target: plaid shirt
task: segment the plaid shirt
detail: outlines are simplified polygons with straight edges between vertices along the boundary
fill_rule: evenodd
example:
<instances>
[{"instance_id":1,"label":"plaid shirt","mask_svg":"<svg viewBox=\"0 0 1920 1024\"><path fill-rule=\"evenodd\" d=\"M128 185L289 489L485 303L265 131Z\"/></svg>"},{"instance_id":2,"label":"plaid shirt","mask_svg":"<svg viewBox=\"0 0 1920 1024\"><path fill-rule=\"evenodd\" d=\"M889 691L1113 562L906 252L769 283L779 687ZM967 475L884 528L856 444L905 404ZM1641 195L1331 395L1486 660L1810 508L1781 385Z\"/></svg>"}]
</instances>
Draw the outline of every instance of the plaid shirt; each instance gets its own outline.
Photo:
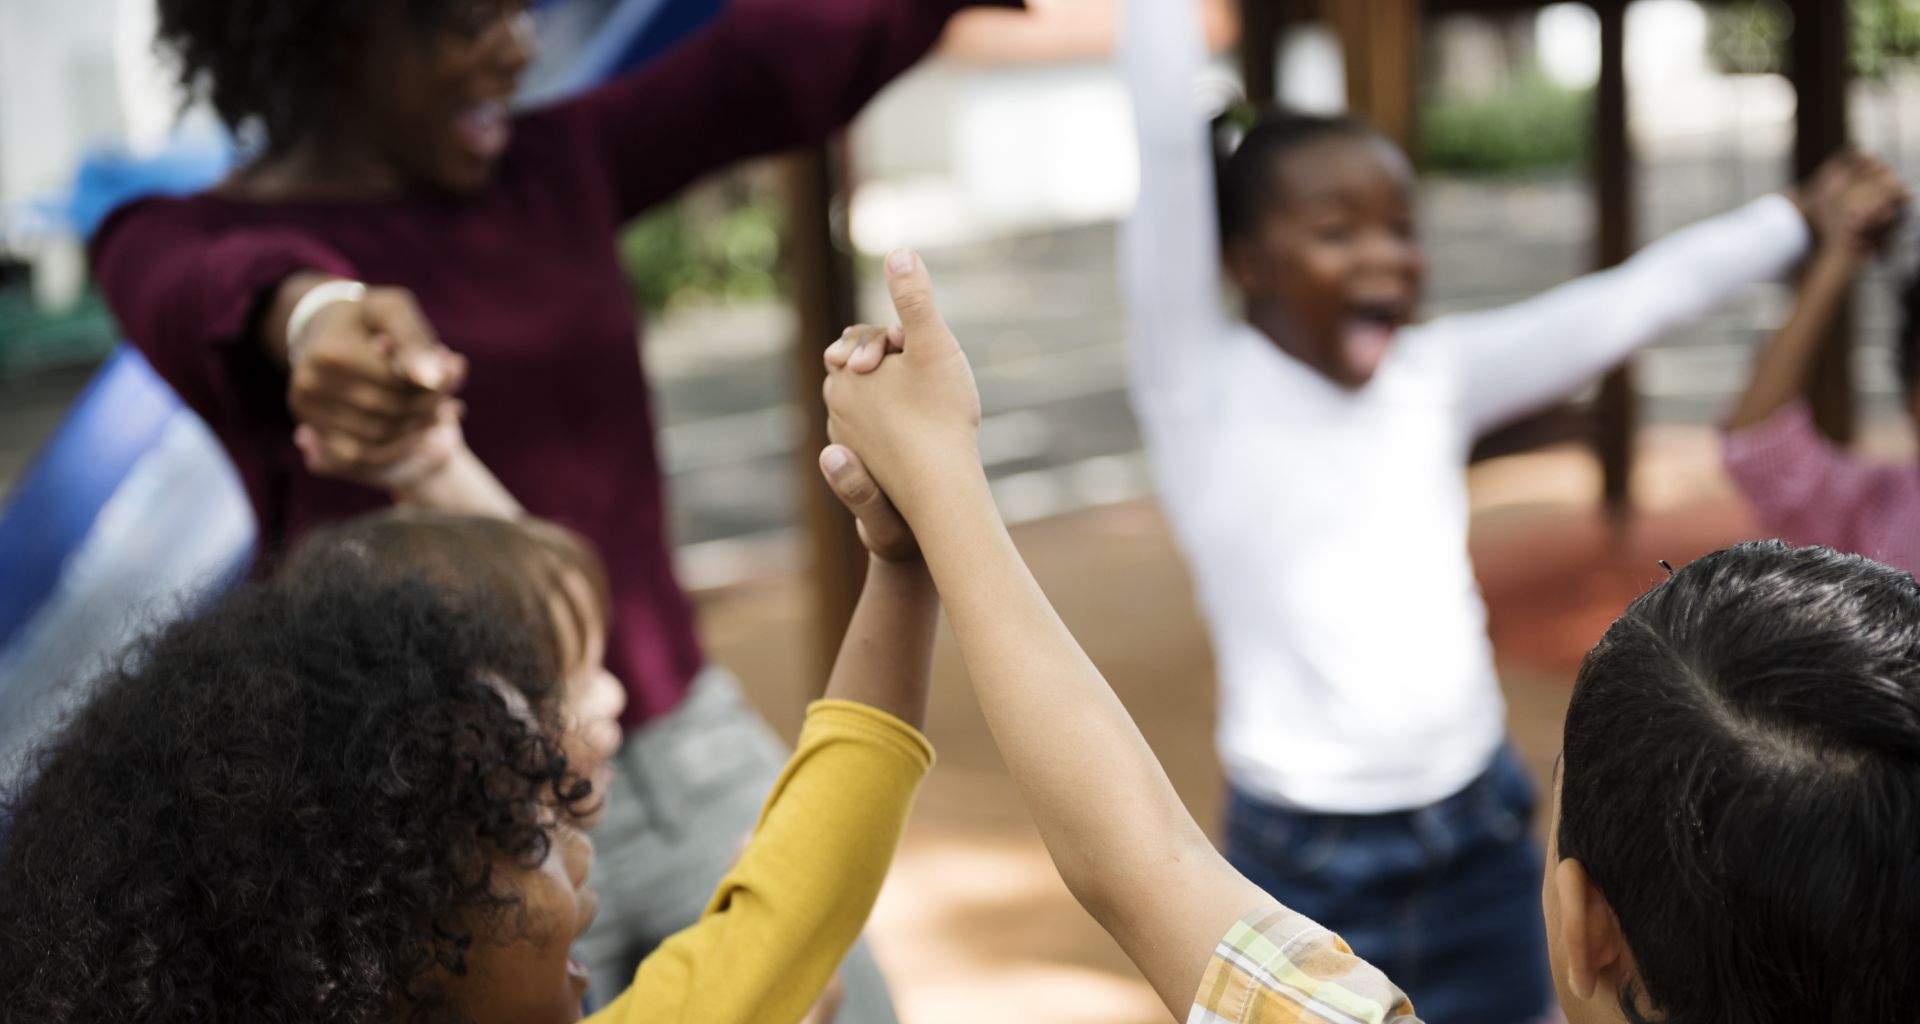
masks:
<instances>
[{"instance_id":1,"label":"plaid shirt","mask_svg":"<svg viewBox=\"0 0 1920 1024\"><path fill-rule=\"evenodd\" d=\"M1186 1024L1420 1024L1407 997L1374 967L1355 956L1343 940L1311 920L1277 905L1253 912L1232 926L1218 944L1204 974Z\"/></svg>"}]
</instances>

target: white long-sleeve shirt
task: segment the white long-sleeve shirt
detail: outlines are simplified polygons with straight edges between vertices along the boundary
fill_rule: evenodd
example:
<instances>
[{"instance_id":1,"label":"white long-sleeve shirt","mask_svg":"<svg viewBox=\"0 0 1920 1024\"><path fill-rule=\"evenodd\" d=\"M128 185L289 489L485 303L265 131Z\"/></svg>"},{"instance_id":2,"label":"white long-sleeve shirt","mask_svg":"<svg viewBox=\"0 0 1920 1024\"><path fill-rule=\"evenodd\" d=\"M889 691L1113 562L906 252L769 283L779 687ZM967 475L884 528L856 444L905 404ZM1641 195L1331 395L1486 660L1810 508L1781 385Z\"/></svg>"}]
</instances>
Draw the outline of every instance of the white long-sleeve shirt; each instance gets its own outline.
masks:
<instances>
[{"instance_id":1,"label":"white long-sleeve shirt","mask_svg":"<svg viewBox=\"0 0 1920 1024\"><path fill-rule=\"evenodd\" d=\"M1472 442L1485 430L1566 397L1640 347L1721 304L1752 283L1779 277L1806 254L1810 239L1804 219L1788 199L1775 195L1652 244L1629 262L1504 309L1447 317L1400 331L1371 384L1347 391L1283 352L1255 328L1223 315L1209 133L1194 104L1206 56L1193 0L1130 0L1121 46L1139 134L1142 198L1125 231L1124 265L1133 317L1130 386L1166 512L1190 565L1212 636L1220 681L1217 744L1229 781L1253 796L1283 805L1339 813L1372 813L1425 807L1458 792L1488 767L1504 734L1504 714L1480 595L1467 550L1469 508L1464 469Z\"/></svg>"}]
</instances>

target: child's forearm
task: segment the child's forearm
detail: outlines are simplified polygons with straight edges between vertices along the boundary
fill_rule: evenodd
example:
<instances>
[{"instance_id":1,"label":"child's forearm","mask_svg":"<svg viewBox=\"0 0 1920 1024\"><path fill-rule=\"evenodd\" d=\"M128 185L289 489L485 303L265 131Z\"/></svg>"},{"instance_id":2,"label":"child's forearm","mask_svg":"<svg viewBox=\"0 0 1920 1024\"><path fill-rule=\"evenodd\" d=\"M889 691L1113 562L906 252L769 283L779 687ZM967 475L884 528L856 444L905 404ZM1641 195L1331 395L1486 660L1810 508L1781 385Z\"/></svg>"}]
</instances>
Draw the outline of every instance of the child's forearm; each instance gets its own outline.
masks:
<instances>
[{"instance_id":1,"label":"child's forearm","mask_svg":"<svg viewBox=\"0 0 1920 1024\"><path fill-rule=\"evenodd\" d=\"M918 562L892 562L877 557L870 560L866 582L831 673L825 696L871 705L919 729L924 724L933 645L940 600L925 566Z\"/></svg>"},{"instance_id":2,"label":"child's forearm","mask_svg":"<svg viewBox=\"0 0 1920 1024\"><path fill-rule=\"evenodd\" d=\"M913 521L946 605L984 715L1070 886L1078 893L1098 894L1101 887L1094 863L1198 831L1132 719L1060 618L1027 568L999 518L983 480L947 492L953 497ZM1136 834L1129 818L1157 818L1156 827Z\"/></svg>"},{"instance_id":3,"label":"child's forearm","mask_svg":"<svg viewBox=\"0 0 1920 1024\"><path fill-rule=\"evenodd\" d=\"M986 721L1064 880L1079 901L1111 932L1176 1014L1184 1015L1212 945L1232 922L1266 898L1221 859L1179 798L1133 720L1057 614L1024 563L999 517L981 472L977 465L929 471L919 507L907 511L941 592Z\"/></svg>"},{"instance_id":4,"label":"child's forearm","mask_svg":"<svg viewBox=\"0 0 1920 1024\"><path fill-rule=\"evenodd\" d=\"M1848 242L1838 241L1826 243L1810 265L1800 287L1794 312L1757 361L1752 379L1730 419L1728 429L1741 430L1764 422L1803 394L1820 347L1846 301L1864 257Z\"/></svg>"},{"instance_id":5,"label":"child's forearm","mask_svg":"<svg viewBox=\"0 0 1920 1024\"><path fill-rule=\"evenodd\" d=\"M485 464L466 445L462 445L446 465L429 476L395 491L394 496L397 503L439 511L516 520L525 514L525 510Z\"/></svg>"},{"instance_id":6,"label":"child's forearm","mask_svg":"<svg viewBox=\"0 0 1920 1024\"><path fill-rule=\"evenodd\" d=\"M723 878L700 921L671 937L643 961L628 991L590 1022L684 1021L751 1022L798 1020L822 990L863 927L886 876L919 784L932 764L933 750L915 730L882 718L875 710L837 705L815 705L739 862ZM689 983L700 977L725 979L720 985Z\"/></svg>"}]
</instances>

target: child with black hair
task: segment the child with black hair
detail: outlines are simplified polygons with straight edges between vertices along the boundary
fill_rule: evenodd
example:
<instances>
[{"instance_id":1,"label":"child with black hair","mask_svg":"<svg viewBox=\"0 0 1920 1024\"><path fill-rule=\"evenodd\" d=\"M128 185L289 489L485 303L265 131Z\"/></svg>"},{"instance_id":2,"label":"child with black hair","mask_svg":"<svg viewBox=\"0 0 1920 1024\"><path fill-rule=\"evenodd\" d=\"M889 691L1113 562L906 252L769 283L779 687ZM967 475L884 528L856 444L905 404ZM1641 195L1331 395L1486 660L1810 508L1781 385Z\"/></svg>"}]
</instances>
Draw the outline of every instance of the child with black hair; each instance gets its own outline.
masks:
<instances>
[{"instance_id":1,"label":"child with black hair","mask_svg":"<svg viewBox=\"0 0 1920 1024\"><path fill-rule=\"evenodd\" d=\"M1912 840L1920 826L1920 587L1910 574L1830 550L1761 542L1713 553L1674 573L1628 607L1583 661L1572 698L1552 803L1550 864L1525 930L1538 936L1543 914L1553 983L1571 1024L1848 1024L1908 1020L1920 997L1920 851ZM1034 582L995 508L978 453L979 399L965 355L936 310L927 272L912 252L888 257L888 281L905 327L881 343L868 331L827 351L830 434L853 452L911 526L943 601L985 719L1067 887L1124 949L1176 1017L1198 1024L1416 1024L1413 1007L1387 974L1355 955L1337 935L1254 883L1211 847L1127 713ZM1468 955L1426 977L1467 987L1501 985ZM1500 948L1503 936L1478 930L1472 941Z\"/></svg>"},{"instance_id":2,"label":"child with black hair","mask_svg":"<svg viewBox=\"0 0 1920 1024\"><path fill-rule=\"evenodd\" d=\"M1838 180L1833 188L1814 190L1837 197L1814 215L1823 222L1822 243L1803 280L1796 311L1756 363L1752 379L1727 424L1724 451L1726 468L1750 502L1761 527L1771 535L1857 553L1912 571L1920 571L1920 474L1911 462L1877 465L1863 461L1819 434L1804 397L1815 360L1862 269L1906 209L1908 190L1892 171L1877 161L1851 152L1824 173ZM1910 415L1920 420L1920 394L1915 387L1915 347L1920 344L1920 278L1904 295L1906 313L1899 342L1898 370L1907 395Z\"/></svg>"},{"instance_id":3,"label":"child with black hair","mask_svg":"<svg viewBox=\"0 0 1920 1024\"><path fill-rule=\"evenodd\" d=\"M528 616L489 595L374 563L351 543L316 544L270 585L246 589L200 616L168 627L102 683L70 722L46 742L0 805L0 1023L183 1022L558 1024L578 1020L589 977L571 950L595 916L591 844L580 829L596 797L560 740L563 683ZM822 700L811 706L796 750L767 799L752 837L696 922L666 939L594 1021L792 1024L810 1009L856 939L881 885L932 749L921 735L938 601L916 547L878 490L835 449L823 455L823 472L859 519L873 556L864 591Z\"/></svg>"},{"instance_id":4,"label":"child with black hair","mask_svg":"<svg viewBox=\"0 0 1920 1024\"><path fill-rule=\"evenodd\" d=\"M1627 263L1506 308L1414 323L1425 276L1409 160L1379 134L1356 120L1272 114L1236 127L1237 145L1216 159L1194 102L1206 55L1190 0L1137 0L1128 6L1122 48L1141 144L1141 200L1127 227L1125 262L1134 322L1130 386L1169 521L1190 563L1213 641L1220 690L1217 744L1229 786L1224 848L1234 864L1279 899L1335 928L1415 993L1431 1020L1448 1024L1521 1024L1550 1012L1544 952L1531 894L1541 857L1526 826L1535 802L1530 781L1504 738L1504 709L1468 546L1467 456L1481 434L1569 395L1665 332L1792 268L1808 252L1809 222L1790 197L1775 195L1662 240ZM1222 313L1222 268L1243 306L1240 320Z\"/></svg>"}]
</instances>

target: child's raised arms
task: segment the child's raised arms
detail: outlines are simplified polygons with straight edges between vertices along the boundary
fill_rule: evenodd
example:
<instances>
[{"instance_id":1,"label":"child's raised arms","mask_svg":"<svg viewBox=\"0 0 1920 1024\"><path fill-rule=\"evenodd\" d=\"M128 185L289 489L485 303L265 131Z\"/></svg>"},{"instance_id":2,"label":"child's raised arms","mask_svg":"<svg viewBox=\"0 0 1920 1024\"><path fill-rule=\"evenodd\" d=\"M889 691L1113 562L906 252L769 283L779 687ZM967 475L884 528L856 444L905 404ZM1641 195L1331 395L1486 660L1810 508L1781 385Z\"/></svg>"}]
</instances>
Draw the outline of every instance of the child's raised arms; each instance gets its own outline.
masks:
<instances>
[{"instance_id":1,"label":"child's raised arms","mask_svg":"<svg viewBox=\"0 0 1920 1024\"><path fill-rule=\"evenodd\" d=\"M1881 161L1850 150L1831 158L1807 185L1799 198L1819 238L1819 247L1801 283L1796 310L1757 362L1755 371L1728 424L1736 431L1763 423L1803 394L1821 344L1843 305L1858 274L1889 231L1904 213L1911 196L1903 182Z\"/></svg>"},{"instance_id":2,"label":"child's raised arms","mask_svg":"<svg viewBox=\"0 0 1920 1024\"><path fill-rule=\"evenodd\" d=\"M888 283L904 329L878 350L871 331L856 355L851 337L827 353L829 429L835 441L855 451L913 528L949 615L986 720L1064 881L1083 906L1112 934L1177 1018L1185 1018L1214 945L1235 921L1272 900L1222 859L1184 806L1130 716L1052 608L1021 558L993 504L976 446L981 407L967 358L934 307L930 279L916 254L901 251L887 258Z\"/></svg>"}]
</instances>

